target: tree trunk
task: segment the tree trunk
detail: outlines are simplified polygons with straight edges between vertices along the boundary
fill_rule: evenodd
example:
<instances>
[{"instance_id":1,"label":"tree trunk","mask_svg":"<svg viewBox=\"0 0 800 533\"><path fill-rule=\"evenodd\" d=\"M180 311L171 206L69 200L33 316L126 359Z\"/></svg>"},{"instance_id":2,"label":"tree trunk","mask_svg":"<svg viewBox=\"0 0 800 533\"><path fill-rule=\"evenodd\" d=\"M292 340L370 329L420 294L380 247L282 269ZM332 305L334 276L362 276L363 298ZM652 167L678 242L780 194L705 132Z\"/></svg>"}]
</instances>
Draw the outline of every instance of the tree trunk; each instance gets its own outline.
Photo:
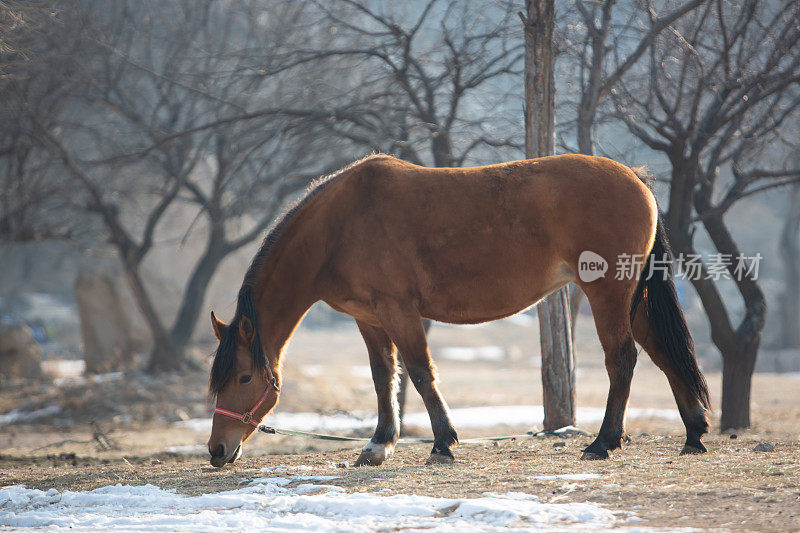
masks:
<instances>
[{"instance_id":1,"label":"tree trunk","mask_svg":"<svg viewBox=\"0 0 800 533\"><path fill-rule=\"evenodd\" d=\"M765 297L756 280L746 276L737 277L730 266L729 271L745 304L745 313L734 334L728 339L715 338L712 330L712 338L723 354L723 380L725 380L725 368L728 368L730 386L739 385L741 389L729 389L728 399L723 398L722 407L721 430L735 428L750 427L750 387L767 311ZM740 252L720 214L703 218L703 224L717 251L733 258L739 257ZM710 209L710 191L702 187L695 198L696 210L700 213L707 213Z\"/></svg>"},{"instance_id":2,"label":"tree trunk","mask_svg":"<svg viewBox=\"0 0 800 533\"><path fill-rule=\"evenodd\" d=\"M788 211L782 234L780 248L784 266L785 278L784 292L781 296L781 335L780 344L782 348L800 348L800 186L795 185L790 192Z\"/></svg>"},{"instance_id":3,"label":"tree trunk","mask_svg":"<svg viewBox=\"0 0 800 533\"><path fill-rule=\"evenodd\" d=\"M525 43L525 103L526 157L532 158L550 155L555 152L554 58L552 42L554 25L554 0L526 0ZM564 287L542 301L537 308L539 316L542 358L543 404L545 413L544 430L553 430L575 423L575 368L571 329L568 291Z\"/></svg>"},{"instance_id":4,"label":"tree trunk","mask_svg":"<svg viewBox=\"0 0 800 533\"><path fill-rule=\"evenodd\" d=\"M570 324L572 332L573 343L574 345L574 334L581 307L585 296L585 294L578 285L571 283L570 286L570 299L569 303L570 315Z\"/></svg>"},{"instance_id":5,"label":"tree trunk","mask_svg":"<svg viewBox=\"0 0 800 533\"><path fill-rule=\"evenodd\" d=\"M177 370L182 367L182 356L174 351L171 338L159 318L152 301L149 296L139 273L138 268L123 261L123 268L134 298L150 330L153 342L153 347L147 371L153 373L164 371Z\"/></svg>"},{"instance_id":6,"label":"tree trunk","mask_svg":"<svg viewBox=\"0 0 800 533\"><path fill-rule=\"evenodd\" d=\"M701 301L710 325L712 341L719 350L723 361L723 384L720 431L750 427L750 403L751 383L766 312L763 296L758 289L743 289L739 286L740 293L745 301L745 315L738 327L734 329L729 319L727 309L714 281L705 278L706 274L704 269L700 278L694 278L690 280ZM669 235L675 253L696 254L691 244L691 239L688 233L682 234L674 231ZM720 253L730 253L734 258L737 254L736 249L724 245L724 228L720 228L720 220L712 224L709 233L715 236L715 245Z\"/></svg>"},{"instance_id":7,"label":"tree trunk","mask_svg":"<svg viewBox=\"0 0 800 533\"><path fill-rule=\"evenodd\" d=\"M727 349L723 358L722 411L720 426L721 431L750 427L750 404L752 377L756 360L758 345L745 344L741 349Z\"/></svg>"},{"instance_id":8,"label":"tree trunk","mask_svg":"<svg viewBox=\"0 0 800 533\"><path fill-rule=\"evenodd\" d=\"M555 151L554 58L553 53L552 40L554 25L554 0L526 0L527 18L525 36L525 145L526 157L531 158L552 155Z\"/></svg>"},{"instance_id":9,"label":"tree trunk","mask_svg":"<svg viewBox=\"0 0 800 533\"><path fill-rule=\"evenodd\" d=\"M445 131L441 126L433 135L431 145L431 151L435 167L449 167L453 165L452 149L449 132Z\"/></svg>"},{"instance_id":10,"label":"tree trunk","mask_svg":"<svg viewBox=\"0 0 800 533\"><path fill-rule=\"evenodd\" d=\"M183 292L183 299L171 331L173 347L178 353L184 353L193 333L201 313L207 289L212 278L220 263L227 255L221 231L212 231L205 252L196 265Z\"/></svg>"},{"instance_id":11,"label":"tree trunk","mask_svg":"<svg viewBox=\"0 0 800 533\"><path fill-rule=\"evenodd\" d=\"M542 364L543 404L544 416L543 427L547 432L575 424L575 364L571 330L568 317L569 307L569 298L566 287L554 293L539 304L538 309L540 325Z\"/></svg>"},{"instance_id":12,"label":"tree trunk","mask_svg":"<svg viewBox=\"0 0 800 533\"><path fill-rule=\"evenodd\" d=\"M594 122L596 114L596 108L582 101L578 111L577 122L577 130L578 152L586 155L594 155L592 135Z\"/></svg>"},{"instance_id":13,"label":"tree trunk","mask_svg":"<svg viewBox=\"0 0 800 533\"><path fill-rule=\"evenodd\" d=\"M751 381L766 315L766 303L763 293L755 280L744 276L738 279L731 264L727 269L745 303L745 314L736 328L731 322L728 310L715 282L708 278L705 268L699 275L689 278L701 301L709 322L712 340L720 351L723 361L723 392L721 430L749 427ZM741 254L720 213L711 216L711 188L702 186L696 193L684 190L687 184L701 182L697 166L688 161L673 161L670 206L674 206L680 211L677 217L667 212L667 232L674 252L689 255L696 255L692 242L692 233L684 215L692 208L674 203L672 198L680 196L687 200L692 199L692 205L699 215L704 215L703 224L717 251L734 259Z\"/></svg>"}]
</instances>

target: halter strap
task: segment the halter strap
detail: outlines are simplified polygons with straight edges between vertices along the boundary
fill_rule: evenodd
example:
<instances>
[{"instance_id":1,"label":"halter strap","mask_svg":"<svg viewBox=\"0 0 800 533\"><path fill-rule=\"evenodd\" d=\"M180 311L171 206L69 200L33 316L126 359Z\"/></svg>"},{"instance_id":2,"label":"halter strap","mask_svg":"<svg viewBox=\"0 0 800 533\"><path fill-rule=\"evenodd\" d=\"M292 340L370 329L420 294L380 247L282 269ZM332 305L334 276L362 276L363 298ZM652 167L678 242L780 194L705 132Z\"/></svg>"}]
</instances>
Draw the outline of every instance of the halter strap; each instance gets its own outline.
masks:
<instances>
[{"instance_id":1,"label":"halter strap","mask_svg":"<svg viewBox=\"0 0 800 533\"><path fill-rule=\"evenodd\" d=\"M219 414L238 420L255 428L259 426L261 419L256 420L252 417L266 399L271 389L273 389L277 392L281 392L271 368L267 365L268 382L265 390L255 405L250 409L244 413L240 414L232 411L217 407L216 407L213 414Z\"/></svg>"}]
</instances>

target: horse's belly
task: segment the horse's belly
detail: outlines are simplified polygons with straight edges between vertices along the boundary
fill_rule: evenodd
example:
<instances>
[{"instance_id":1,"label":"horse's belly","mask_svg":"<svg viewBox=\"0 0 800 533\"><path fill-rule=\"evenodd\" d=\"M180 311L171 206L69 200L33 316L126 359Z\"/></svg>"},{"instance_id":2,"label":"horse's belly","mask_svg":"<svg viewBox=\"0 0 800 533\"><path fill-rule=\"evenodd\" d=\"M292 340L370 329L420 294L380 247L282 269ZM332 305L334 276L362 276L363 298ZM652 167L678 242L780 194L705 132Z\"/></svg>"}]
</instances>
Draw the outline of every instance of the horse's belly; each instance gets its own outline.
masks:
<instances>
[{"instance_id":1,"label":"horse's belly","mask_svg":"<svg viewBox=\"0 0 800 533\"><path fill-rule=\"evenodd\" d=\"M531 272L523 270L517 275L486 276L466 282L461 282L448 278L444 278L432 283L428 290L422 292L419 312L426 318L449 323L478 323L494 320L515 314L533 305L546 296L574 279L573 271L561 264L548 271L539 270Z\"/></svg>"}]
</instances>

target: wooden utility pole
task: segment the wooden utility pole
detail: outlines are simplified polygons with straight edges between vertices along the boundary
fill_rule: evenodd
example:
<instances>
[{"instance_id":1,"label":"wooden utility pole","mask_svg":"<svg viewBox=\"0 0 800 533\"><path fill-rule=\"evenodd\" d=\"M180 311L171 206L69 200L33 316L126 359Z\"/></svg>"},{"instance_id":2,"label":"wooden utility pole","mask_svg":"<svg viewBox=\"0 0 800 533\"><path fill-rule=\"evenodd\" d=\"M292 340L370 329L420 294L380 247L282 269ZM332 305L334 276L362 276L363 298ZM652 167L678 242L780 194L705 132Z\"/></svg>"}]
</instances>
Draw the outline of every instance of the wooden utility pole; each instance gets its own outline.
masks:
<instances>
[{"instance_id":1,"label":"wooden utility pole","mask_svg":"<svg viewBox=\"0 0 800 533\"><path fill-rule=\"evenodd\" d=\"M555 99L553 38L554 22L554 0L526 0L526 15L520 14L525 26L525 148L527 159L555 154ZM545 430L553 430L575 424L575 363L570 321L569 295L566 287L552 294L540 303L537 308L540 326L544 417L543 426Z\"/></svg>"}]
</instances>

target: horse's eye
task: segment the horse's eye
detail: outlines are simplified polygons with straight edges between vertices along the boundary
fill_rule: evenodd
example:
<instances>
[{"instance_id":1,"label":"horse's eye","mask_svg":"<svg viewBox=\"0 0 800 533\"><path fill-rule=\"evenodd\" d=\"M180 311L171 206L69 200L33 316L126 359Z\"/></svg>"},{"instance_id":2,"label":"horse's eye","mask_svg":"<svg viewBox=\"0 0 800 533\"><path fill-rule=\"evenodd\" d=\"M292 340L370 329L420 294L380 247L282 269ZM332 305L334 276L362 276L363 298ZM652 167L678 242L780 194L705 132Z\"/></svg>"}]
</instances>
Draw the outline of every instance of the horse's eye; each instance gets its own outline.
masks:
<instances>
[{"instance_id":1,"label":"horse's eye","mask_svg":"<svg viewBox=\"0 0 800 533\"><path fill-rule=\"evenodd\" d=\"M252 376L250 375L244 375L240 377L239 382L241 384L245 384L250 382Z\"/></svg>"}]
</instances>

